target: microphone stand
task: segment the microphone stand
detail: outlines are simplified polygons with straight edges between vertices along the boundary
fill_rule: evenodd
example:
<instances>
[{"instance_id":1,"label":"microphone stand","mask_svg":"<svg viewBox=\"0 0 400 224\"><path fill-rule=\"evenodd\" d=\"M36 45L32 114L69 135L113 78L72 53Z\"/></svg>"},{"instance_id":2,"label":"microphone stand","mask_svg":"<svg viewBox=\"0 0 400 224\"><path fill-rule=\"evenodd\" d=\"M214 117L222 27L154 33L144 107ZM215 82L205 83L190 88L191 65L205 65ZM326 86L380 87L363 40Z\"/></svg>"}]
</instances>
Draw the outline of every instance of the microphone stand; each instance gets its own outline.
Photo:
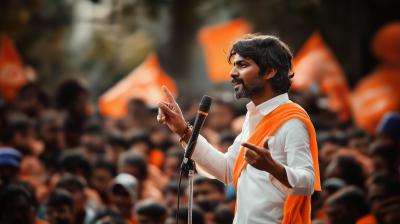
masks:
<instances>
[{"instance_id":1,"label":"microphone stand","mask_svg":"<svg viewBox=\"0 0 400 224\"><path fill-rule=\"evenodd\" d=\"M188 162L187 168L189 172L188 177L189 175L189 186L188 205L188 224L192 224L192 216L193 198L193 187L194 173L195 167L196 165L194 160L192 159L191 158Z\"/></svg>"}]
</instances>

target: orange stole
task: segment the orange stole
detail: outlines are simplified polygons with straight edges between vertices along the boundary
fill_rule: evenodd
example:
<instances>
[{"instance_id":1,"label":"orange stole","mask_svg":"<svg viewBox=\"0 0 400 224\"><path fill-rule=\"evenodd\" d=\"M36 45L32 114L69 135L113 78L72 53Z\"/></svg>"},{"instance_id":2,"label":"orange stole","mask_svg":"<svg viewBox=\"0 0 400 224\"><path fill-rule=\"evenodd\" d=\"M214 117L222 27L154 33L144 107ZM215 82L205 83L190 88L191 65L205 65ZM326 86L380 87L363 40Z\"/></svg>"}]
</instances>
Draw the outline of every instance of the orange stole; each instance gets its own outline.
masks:
<instances>
[{"instance_id":1,"label":"orange stole","mask_svg":"<svg viewBox=\"0 0 400 224\"><path fill-rule=\"evenodd\" d=\"M310 147L315 173L315 191L321 191L321 187L318 162L318 148L316 140L316 136L314 128L306 112L298 104L292 103L286 103L278 107L273 111L264 117L259 123L250 137L247 142L254 144L262 148L262 143L265 138L269 136L273 136L276 131L280 128L282 124L291 119L297 118L307 125L310 135ZM310 196L297 196L289 195L286 200L284 208L284 215L282 224L297 223L295 224L311 223L311 200ZM233 180L236 191L237 189L237 183L243 169L246 167L247 163L244 159L244 154L245 150L243 146L237 157L234 168L233 175ZM236 205L235 207L235 215L236 213Z\"/></svg>"}]
</instances>

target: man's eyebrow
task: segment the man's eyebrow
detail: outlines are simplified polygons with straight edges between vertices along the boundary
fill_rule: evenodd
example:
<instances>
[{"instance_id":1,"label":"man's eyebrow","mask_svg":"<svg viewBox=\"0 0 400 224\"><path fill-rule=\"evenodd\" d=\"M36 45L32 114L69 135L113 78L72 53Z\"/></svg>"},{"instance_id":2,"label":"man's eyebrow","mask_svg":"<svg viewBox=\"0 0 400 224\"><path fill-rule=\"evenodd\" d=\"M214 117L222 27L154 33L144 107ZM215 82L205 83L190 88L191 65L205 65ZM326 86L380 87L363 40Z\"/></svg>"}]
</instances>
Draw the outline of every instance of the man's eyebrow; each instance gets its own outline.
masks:
<instances>
[{"instance_id":1,"label":"man's eyebrow","mask_svg":"<svg viewBox=\"0 0 400 224\"><path fill-rule=\"evenodd\" d=\"M247 60L243 59L241 60L234 61L234 65L235 67L236 63L247 62Z\"/></svg>"}]
</instances>

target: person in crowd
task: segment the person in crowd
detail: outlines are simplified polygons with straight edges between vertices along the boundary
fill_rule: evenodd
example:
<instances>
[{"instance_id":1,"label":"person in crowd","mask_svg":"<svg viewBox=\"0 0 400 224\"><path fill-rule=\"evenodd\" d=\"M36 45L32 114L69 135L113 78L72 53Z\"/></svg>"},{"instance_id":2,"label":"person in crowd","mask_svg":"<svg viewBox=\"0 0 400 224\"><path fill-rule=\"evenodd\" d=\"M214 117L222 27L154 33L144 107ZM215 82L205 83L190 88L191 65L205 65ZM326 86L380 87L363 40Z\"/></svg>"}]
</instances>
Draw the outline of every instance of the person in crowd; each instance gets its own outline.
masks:
<instances>
[{"instance_id":1,"label":"person in crowd","mask_svg":"<svg viewBox=\"0 0 400 224\"><path fill-rule=\"evenodd\" d=\"M148 203L140 204L136 210L136 212L138 219L138 224L164 224L166 220L167 216L167 212L166 208L162 205L158 203L154 202L150 202Z\"/></svg>"},{"instance_id":2,"label":"person in crowd","mask_svg":"<svg viewBox=\"0 0 400 224\"><path fill-rule=\"evenodd\" d=\"M385 174L381 174L374 177L368 189L368 199L372 216L368 217L372 224L375 218L377 221L374 223L385 224L391 224L400 223L400 183L399 179L389 175Z\"/></svg>"},{"instance_id":3,"label":"person in crowd","mask_svg":"<svg viewBox=\"0 0 400 224\"><path fill-rule=\"evenodd\" d=\"M139 183L135 177L127 173L121 173L112 180L108 187L109 191L112 196L112 200L116 207L119 213L125 220L129 224L137 224L137 219L134 215L133 209L138 199L138 189Z\"/></svg>"},{"instance_id":4,"label":"person in crowd","mask_svg":"<svg viewBox=\"0 0 400 224\"><path fill-rule=\"evenodd\" d=\"M328 166L325 171L324 175L324 179L334 178L338 178L343 180L345 181L347 185L354 185L359 188L363 190L365 189L363 173L361 165L358 163L354 157L347 155L341 155L332 161Z\"/></svg>"},{"instance_id":5,"label":"person in crowd","mask_svg":"<svg viewBox=\"0 0 400 224\"><path fill-rule=\"evenodd\" d=\"M104 146L105 142L101 125L96 122L94 122L86 125L83 129L83 131L81 135L81 141L80 145L83 147L84 151L84 155L86 159L90 161L93 158L99 155L105 155L106 151Z\"/></svg>"},{"instance_id":6,"label":"person in crowd","mask_svg":"<svg viewBox=\"0 0 400 224\"><path fill-rule=\"evenodd\" d=\"M64 174L56 184L56 189L63 189L70 193L72 197L74 206L74 224L90 224L93 220L95 213L91 208L87 206L87 196L85 193L86 184L82 178L69 174Z\"/></svg>"},{"instance_id":7,"label":"person in crowd","mask_svg":"<svg viewBox=\"0 0 400 224\"><path fill-rule=\"evenodd\" d=\"M106 210L99 211L93 221L92 224L128 224L118 212L114 210L110 209L106 209Z\"/></svg>"},{"instance_id":8,"label":"person in crowd","mask_svg":"<svg viewBox=\"0 0 400 224\"><path fill-rule=\"evenodd\" d=\"M196 175L194 179L193 194L193 199L195 203L201 203L205 201L207 201L214 205L213 207L216 208L217 206L222 204L225 200L225 185L221 182L215 179L211 179L198 175Z\"/></svg>"},{"instance_id":9,"label":"person in crowd","mask_svg":"<svg viewBox=\"0 0 400 224\"><path fill-rule=\"evenodd\" d=\"M165 156L162 172L163 171L164 173L170 180L179 178L180 172L180 167L182 162L184 158L184 153L180 148L176 147L171 147L167 152ZM188 177L187 176L187 174L182 174L186 176L182 178Z\"/></svg>"},{"instance_id":10,"label":"person in crowd","mask_svg":"<svg viewBox=\"0 0 400 224\"><path fill-rule=\"evenodd\" d=\"M329 198L327 200L324 206L328 224L353 224L357 222L361 218L369 214L369 207L364 195L361 190L351 187L340 190Z\"/></svg>"},{"instance_id":11,"label":"person in crowd","mask_svg":"<svg viewBox=\"0 0 400 224\"><path fill-rule=\"evenodd\" d=\"M81 133L89 115L88 108L89 92L84 83L80 80L74 78L70 78L62 81L59 85L57 89L55 98L57 108L66 112L67 114L64 121L65 132L66 142L68 148L74 148L79 146Z\"/></svg>"},{"instance_id":12,"label":"person in crowd","mask_svg":"<svg viewBox=\"0 0 400 224\"><path fill-rule=\"evenodd\" d=\"M129 149L129 145L128 141L124 138L122 134L121 134L117 132L116 133L112 133L107 135L106 140L105 151L106 149L106 154L110 161L111 161L115 164L117 164L119 158L122 153Z\"/></svg>"},{"instance_id":13,"label":"person in crowd","mask_svg":"<svg viewBox=\"0 0 400 224\"><path fill-rule=\"evenodd\" d=\"M137 99L133 99L128 102L128 111L125 117L117 121L117 126L121 131L126 132L130 130L141 128L145 128L147 124L148 116L148 110L147 106L143 100Z\"/></svg>"},{"instance_id":14,"label":"person in crowd","mask_svg":"<svg viewBox=\"0 0 400 224\"><path fill-rule=\"evenodd\" d=\"M100 197L103 203L107 207L111 206L112 204L109 197L107 188L110 182L116 177L117 173L117 168L115 164L103 158L99 157L93 162L92 169L91 182L91 187L95 190L96 190Z\"/></svg>"},{"instance_id":15,"label":"person in crowd","mask_svg":"<svg viewBox=\"0 0 400 224\"><path fill-rule=\"evenodd\" d=\"M17 223L20 224L35 224L35 211L33 203L31 197L30 193L22 186L17 184L10 184L0 193L0 223L9 224Z\"/></svg>"},{"instance_id":16,"label":"person in crowd","mask_svg":"<svg viewBox=\"0 0 400 224\"><path fill-rule=\"evenodd\" d=\"M360 129L356 128L352 128L351 130L350 128L347 134L348 138L347 147L351 149L354 149L365 155L368 155L368 153L369 138L368 134L366 132Z\"/></svg>"},{"instance_id":17,"label":"person in crowd","mask_svg":"<svg viewBox=\"0 0 400 224\"><path fill-rule=\"evenodd\" d=\"M222 100L214 100L212 107L210 109L206 122L205 127L211 128L213 130L217 132L229 131L230 125L235 116L235 111L232 105Z\"/></svg>"},{"instance_id":18,"label":"person in crowd","mask_svg":"<svg viewBox=\"0 0 400 224\"><path fill-rule=\"evenodd\" d=\"M192 224L206 224L206 221L204 215L201 210L197 206L193 206L192 209ZM178 224L188 224L188 207L189 206L185 205L181 207L180 208L178 214ZM168 224L173 224L175 223L175 219L169 219L169 222L165 222ZM172 213L175 214L176 214L177 211L176 210Z\"/></svg>"},{"instance_id":19,"label":"person in crowd","mask_svg":"<svg viewBox=\"0 0 400 224\"><path fill-rule=\"evenodd\" d=\"M185 190L187 187L187 183L181 181L181 185L179 189L178 187L178 181L177 179L173 179L164 187L163 191L164 205L165 205L167 210L168 216L171 216L174 209L176 209L178 199L177 196L178 189L180 193L180 196L179 201L180 205L187 204L188 202L188 195L186 190Z\"/></svg>"},{"instance_id":20,"label":"person in crowd","mask_svg":"<svg viewBox=\"0 0 400 224\"><path fill-rule=\"evenodd\" d=\"M63 119L62 116L52 109L51 111L47 111L42 115L38 121L38 136L40 140L44 142L44 152L47 152L64 150L66 147Z\"/></svg>"},{"instance_id":21,"label":"person in crowd","mask_svg":"<svg viewBox=\"0 0 400 224\"><path fill-rule=\"evenodd\" d=\"M235 135L234 135L229 131L225 132L224 131L221 135L220 141L218 146L218 150L223 153L225 153L227 152L229 147L233 144L235 139L236 139Z\"/></svg>"},{"instance_id":22,"label":"person in crowd","mask_svg":"<svg viewBox=\"0 0 400 224\"><path fill-rule=\"evenodd\" d=\"M313 215L314 215L313 221L322 221L326 220L326 217L323 205L324 205L327 199L341 189L346 186L346 182L341 179L337 178L330 178L322 182L322 190L319 194L319 198L318 196L315 208L316 207L315 211L313 211Z\"/></svg>"},{"instance_id":23,"label":"person in crowd","mask_svg":"<svg viewBox=\"0 0 400 224\"><path fill-rule=\"evenodd\" d=\"M162 201L162 195L160 191L155 187L154 183L148 180L148 165L146 160L144 156L140 153L132 151L128 151L123 153L120 157L118 167L119 173L125 173L129 174L133 176L137 179L138 183L138 197L140 200L150 198L152 198L157 201Z\"/></svg>"},{"instance_id":24,"label":"person in crowd","mask_svg":"<svg viewBox=\"0 0 400 224\"><path fill-rule=\"evenodd\" d=\"M373 162L373 171L372 175L375 175L381 173L387 174L391 175L395 177L399 177L400 158L400 154L399 152L394 145L376 145L372 150L370 154L370 156Z\"/></svg>"},{"instance_id":25,"label":"person in crowd","mask_svg":"<svg viewBox=\"0 0 400 224\"><path fill-rule=\"evenodd\" d=\"M60 189L57 189L50 193L47 199L44 204L45 206L45 219L51 224L74 224L74 202L71 194L64 190Z\"/></svg>"},{"instance_id":26,"label":"person in crowd","mask_svg":"<svg viewBox=\"0 0 400 224\"><path fill-rule=\"evenodd\" d=\"M233 223L234 215L234 211L231 210L233 209L228 208L225 206L220 206L216 208L214 216L213 221L212 223L217 224L231 224Z\"/></svg>"},{"instance_id":27,"label":"person in crowd","mask_svg":"<svg viewBox=\"0 0 400 224\"><path fill-rule=\"evenodd\" d=\"M31 119L38 119L45 111L50 105L50 100L48 96L39 85L40 84L31 82L23 86L18 92L14 99L16 107L24 114Z\"/></svg>"},{"instance_id":28,"label":"person in crowd","mask_svg":"<svg viewBox=\"0 0 400 224\"><path fill-rule=\"evenodd\" d=\"M13 181L18 180L20 172L20 165L22 158L22 154L18 151L12 148L0 148L0 189L2 189L6 187L9 182Z\"/></svg>"}]
</instances>

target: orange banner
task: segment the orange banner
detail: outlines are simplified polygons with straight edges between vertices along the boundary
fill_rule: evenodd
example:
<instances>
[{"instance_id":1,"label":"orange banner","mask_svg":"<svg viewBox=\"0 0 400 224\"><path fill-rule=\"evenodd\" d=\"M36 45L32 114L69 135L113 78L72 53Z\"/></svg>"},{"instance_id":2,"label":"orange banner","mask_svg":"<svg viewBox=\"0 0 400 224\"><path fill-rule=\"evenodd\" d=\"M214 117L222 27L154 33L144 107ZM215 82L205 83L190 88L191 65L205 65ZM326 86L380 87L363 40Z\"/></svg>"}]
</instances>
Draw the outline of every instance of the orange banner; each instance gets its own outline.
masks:
<instances>
[{"instance_id":1,"label":"orange banner","mask_svg":"<svg viewBox=\"0 0 400 224\"><path fill-rule=\"evenodd\" d=\"M232 66L228 64L226 55L223 51L228 52L230 48L232 42L235 38L239 38L246 34L251 33L252 29L248 23L242 19L239 18L225 23L205 27L200 30L197 36L199 42L203 49L209 79L213 82L217 82L230 81L231 77L229 76Z\"/></svg>"},{"instance_id":2,"label":"orange banner","mask_svg":"<svg viewBox=\"0 0 400 224\"><path fill-rule=\"evenodd\" d=\"M168 101L167 100L162 89L163 84L167 87L174 97L178 95L174 80L167 75L162 69L159 64L156 53L151 53L142 64L100 97L99 102L99 106L101 113L105 116L109 116L115 118L121 118L126 114L128 101L134 98L138 98L143 100L150 105L157 105L160 100Z\"/></svg>"},{"instance_id":3,"label":"orange banner","mask_svg":"<svg viewBox=\"0 0 400 224\"><path fill-rule=\"evenodd\" d=\"M0 65L0 92L3 98L7 101L11 101L20 88L27 83L27 79L24 73L23 65L22 61L19 56L17 50L16 50L12 41L6 34L2 34L1 37Z\"/></svg>"},{"instance_id":4,"label":"orange banner","mask_svg":"<svg viewBox=\"0 0 400 224\"><path fill-rule=\"evenodd\" d=\"M350 93L346 77L340 65L332 52L326 44L318 31L315 31L306 42L293 60L293 69L295 73L293 80L292 89L295 90L301 90L309 87L310 84L317 83L320 88L320 92L327 95L329 102L329 109L334 112L338 113L340 121L347 121L350 117Z\"/></svg>"}]
</instances>

